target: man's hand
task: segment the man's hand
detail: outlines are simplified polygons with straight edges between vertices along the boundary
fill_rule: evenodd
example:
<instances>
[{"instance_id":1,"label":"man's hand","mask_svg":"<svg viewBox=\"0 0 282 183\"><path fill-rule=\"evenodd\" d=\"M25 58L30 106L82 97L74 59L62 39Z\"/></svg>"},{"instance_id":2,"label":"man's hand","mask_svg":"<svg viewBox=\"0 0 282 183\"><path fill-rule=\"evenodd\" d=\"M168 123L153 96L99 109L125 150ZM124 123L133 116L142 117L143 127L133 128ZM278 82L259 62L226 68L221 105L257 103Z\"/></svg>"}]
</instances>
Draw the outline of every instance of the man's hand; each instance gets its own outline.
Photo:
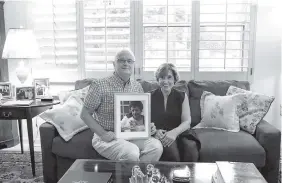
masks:
<instances>
[{"instance_id":1,"label":"man's hand","mask_svg":"<svg viewBox=\"0 0 282 183\"><path fill-rule=\"evenodd\" d=\"M156 127L154 123L150 123L151 129L151 137L153 135L157 132Z\"/></svg>"},{"instance_id":2,"label":"man's hand","mask_svg":"<svg viewBox=\"0 0 282 183\"><path fill-rule=\"evenodd\" d=\"M110 142L116 139L115 133L110 131L108 131L101 136L99 137L105 142Z\"/></svg>"},{"instance_id":3,"label":"man's hand","mask_svg":"<svg viewBox=\"0 0 282 183\"><path fill-rule=\"evenodd\" d=\"M170 130L172 131L168 131L166 134L166 135L161 141L164 147L168 147L176 140L177 136L178 135L174 132L176 131Z\"/></svg>"},{"instance_id":4,"label":"man's hand","mask_svg":"<svg viewBox=\"0 0 282 183\"><path fill-rule=\"evenodd\" d=\"M161 141L162 141L163 137L164 139L166 135L166 131L161 129L160 129L156 131L155 138Z\"/></svg>"}]
</instances>

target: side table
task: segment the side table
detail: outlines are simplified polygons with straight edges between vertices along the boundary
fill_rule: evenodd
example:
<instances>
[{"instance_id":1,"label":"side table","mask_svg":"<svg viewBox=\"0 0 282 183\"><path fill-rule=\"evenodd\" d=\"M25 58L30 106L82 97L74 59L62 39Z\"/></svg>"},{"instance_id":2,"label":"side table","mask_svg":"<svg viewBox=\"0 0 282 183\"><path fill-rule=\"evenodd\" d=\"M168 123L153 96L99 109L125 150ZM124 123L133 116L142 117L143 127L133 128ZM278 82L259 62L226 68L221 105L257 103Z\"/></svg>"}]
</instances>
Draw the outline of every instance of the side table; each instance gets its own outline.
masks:
<instances>
[{"instance_id":1,"label":"side table","mask_svg":"<svg viewBox=\"0 0 282 183\"><path fill-rule=\"evenodd\" d=\"M0 119L3 120L18 120L19 131L20 139L21 151L23 154L23 150L22 129L22 119L26 119L27 124L27 128L29 144L31 161L32 169L32 173L34 177L35 175L35 165L34 152L33 131L32 118L53 107L53 105L56 105L60 103L58 100L56 100L48 102L43 102L39 100L35 100L31 105L27 106L19 106L15 105L11 106L1 106L0 104Z\"/></svg>"}]
</instances>

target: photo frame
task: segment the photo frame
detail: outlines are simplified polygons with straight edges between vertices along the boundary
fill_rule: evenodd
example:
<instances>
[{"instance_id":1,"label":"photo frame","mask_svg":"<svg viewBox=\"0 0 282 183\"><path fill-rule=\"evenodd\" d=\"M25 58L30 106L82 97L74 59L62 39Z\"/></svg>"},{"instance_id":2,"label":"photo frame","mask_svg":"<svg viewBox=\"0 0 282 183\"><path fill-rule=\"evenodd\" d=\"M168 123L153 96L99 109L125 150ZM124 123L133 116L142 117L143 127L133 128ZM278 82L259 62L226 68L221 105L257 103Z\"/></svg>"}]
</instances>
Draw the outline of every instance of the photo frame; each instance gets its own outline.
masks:
<instances>
[{"instance_id":1,"label":"photo frame","mask_svg":"<svg viewBox=\"0 0 282 183\"><path fill-rule=\"evenodd\" d=\"M2 98L12 98L13 94L12 90L13 92L12 84L9 82L0 82L0 93L2 94Z\"/></svg>"},{"instance_id":2,"label":"photo frame","mask_svg":"<svg viewBox=\"0 0 282 183\"><path fill-rule=\"evenodd\" d=\"M115 93L114 97L115 115L115 122L114 129L116 137L119 138L128 140L137 139L146 139L150 137L151 130L150 127L151 116L150 111L151 113L151 106L150 93Z\"/></svg>"},{"instance_id":3,"label":"photo frame","mask_svg":"<svg viewBox=\"0 0 282 183\"><path fill-rule=\"evenodd\" d=\"M17 100L35 100L35 87L33 86L26 86L24 87L16 87L16 93L15 91L16 99Z\"/></svg>"},{"instance_id":4,"label":"photo frame","mask_svg":"<svg viewBox=\"0 0 282 183\"><path fill-rule=\"evenodd\" d=\"M35 78L33 81L33 85L35 89L35 98L44 98L48 93L47 94L49 87L49 78Z\"/></svg>"}]
</instances>

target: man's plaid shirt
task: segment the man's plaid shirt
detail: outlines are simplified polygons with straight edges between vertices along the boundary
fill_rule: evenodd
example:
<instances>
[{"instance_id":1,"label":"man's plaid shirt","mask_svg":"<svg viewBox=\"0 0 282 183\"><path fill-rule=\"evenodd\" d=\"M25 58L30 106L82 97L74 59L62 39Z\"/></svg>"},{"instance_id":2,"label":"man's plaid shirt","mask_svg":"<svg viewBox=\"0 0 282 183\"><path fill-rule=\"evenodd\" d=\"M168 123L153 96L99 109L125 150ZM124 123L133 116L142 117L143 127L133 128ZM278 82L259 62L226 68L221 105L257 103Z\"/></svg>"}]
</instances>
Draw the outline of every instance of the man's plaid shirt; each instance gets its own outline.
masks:
<instances>
[{"instance_id":1,"label":"man's plaid shirt","mask_svg":"<svg viewBox=\"0 0 282 183\"><path fill-rule=\"evenodd\" d=\"M143 89L138 81L130 80L126 83L115 73L113 75L105 78L101 79L94 80L90 86L88 93L84 101L84 105L91 113L97 121L105 130L110 131L114 131L114 93L143 93Z\"/></svg>"}]
</instances>

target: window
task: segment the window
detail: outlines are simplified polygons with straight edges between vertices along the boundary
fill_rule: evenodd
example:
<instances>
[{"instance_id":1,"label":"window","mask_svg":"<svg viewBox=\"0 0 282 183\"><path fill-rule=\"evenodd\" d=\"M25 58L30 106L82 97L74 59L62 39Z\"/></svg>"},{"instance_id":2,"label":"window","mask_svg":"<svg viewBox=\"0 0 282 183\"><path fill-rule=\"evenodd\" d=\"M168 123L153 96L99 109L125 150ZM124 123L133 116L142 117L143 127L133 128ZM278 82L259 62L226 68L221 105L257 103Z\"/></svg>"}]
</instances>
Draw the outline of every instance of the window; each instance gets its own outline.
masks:
<instances>
[{"instance_id":1,"label":"window","mask_svg":"<svg viewBox=\"0 0 282 183\"><path fill-rule=\"evenodd\" d=\"M33 21L32 21L34 30L40 49L41 54L41 58L33 61L33 77L51 77L50 80L55 81L65 82L74 81L78 79L79 75L78 69L79 65L78 60L77 27L76 8L76 4L75 0L56 0L50 1L42 0L32 1L32 13Z\"/></svg>"},{"instance_id":2,"label":"window","mask_svg":"<svg viewBox=\"0 0 282 183\"><path fill-rule=\"evenodd\" d=\"M144 79L153 79L153 72L161 63L170 62L175 64L179 70L182 78L187 80L192 79L225 79L248 80L251 72L254 49L256 6L248 0L203 0L199 1L189 0L185 1L181 0L88 0L82 1L74 0L44 0L39 2L38 11L34 19L44 19L35 22L36 32L40 44L43 57L39 63L45 63L60 74L66 79L72 78L72 80L88 77L104 77L113 71L113 61L117 50L129 46L136 55L136 69L135 76L139 75ZM54 74L53 79L57 79L59 75Z\"/></svg>"},{"instance_id":3,"label":"window","mask_svg":"<svg viewBox=\"0 0 282 183\"><path fill-rule=\"evenodd\" d=\"M150 0L143 0L143 14L144 50L143 54L144 58L143 66L145 71L155 71L158 66L163 63L168 62L175 64L179 69L181 71L190 71L191 61L191 11L192 13L191 1L169 0L158 1Z\"/></svg>"},{"instance_id":4,"label":"window","mask_svg":"<svg viewBox=\"0 0 282 183\"><path fill-rule=\"evenodd\" d=\"M212 1L214 4L211 3L211 1L200 1L200 27L199 60L199 71L203 72L206 71L246 71L248 64L248 55L250 36L250 5L246 3L231 3L216 1Z\"/></svg>"},{"instance_id":5,"label":"window","mask_svg":"<svg viewBox=\"0 0 282 183\"><path fill-rule=\"evenodd\" d=\"M130 0L120 0L108 1L100 0L90 1L83 1L84 11L83 15L84 25L84 45L85 63L86 77L93 77L97 76L97 74L101 75L101 72L113 71L113 65L114 57L117 51L121 48L130 47Z\"/></svg>"}]
</instances>

